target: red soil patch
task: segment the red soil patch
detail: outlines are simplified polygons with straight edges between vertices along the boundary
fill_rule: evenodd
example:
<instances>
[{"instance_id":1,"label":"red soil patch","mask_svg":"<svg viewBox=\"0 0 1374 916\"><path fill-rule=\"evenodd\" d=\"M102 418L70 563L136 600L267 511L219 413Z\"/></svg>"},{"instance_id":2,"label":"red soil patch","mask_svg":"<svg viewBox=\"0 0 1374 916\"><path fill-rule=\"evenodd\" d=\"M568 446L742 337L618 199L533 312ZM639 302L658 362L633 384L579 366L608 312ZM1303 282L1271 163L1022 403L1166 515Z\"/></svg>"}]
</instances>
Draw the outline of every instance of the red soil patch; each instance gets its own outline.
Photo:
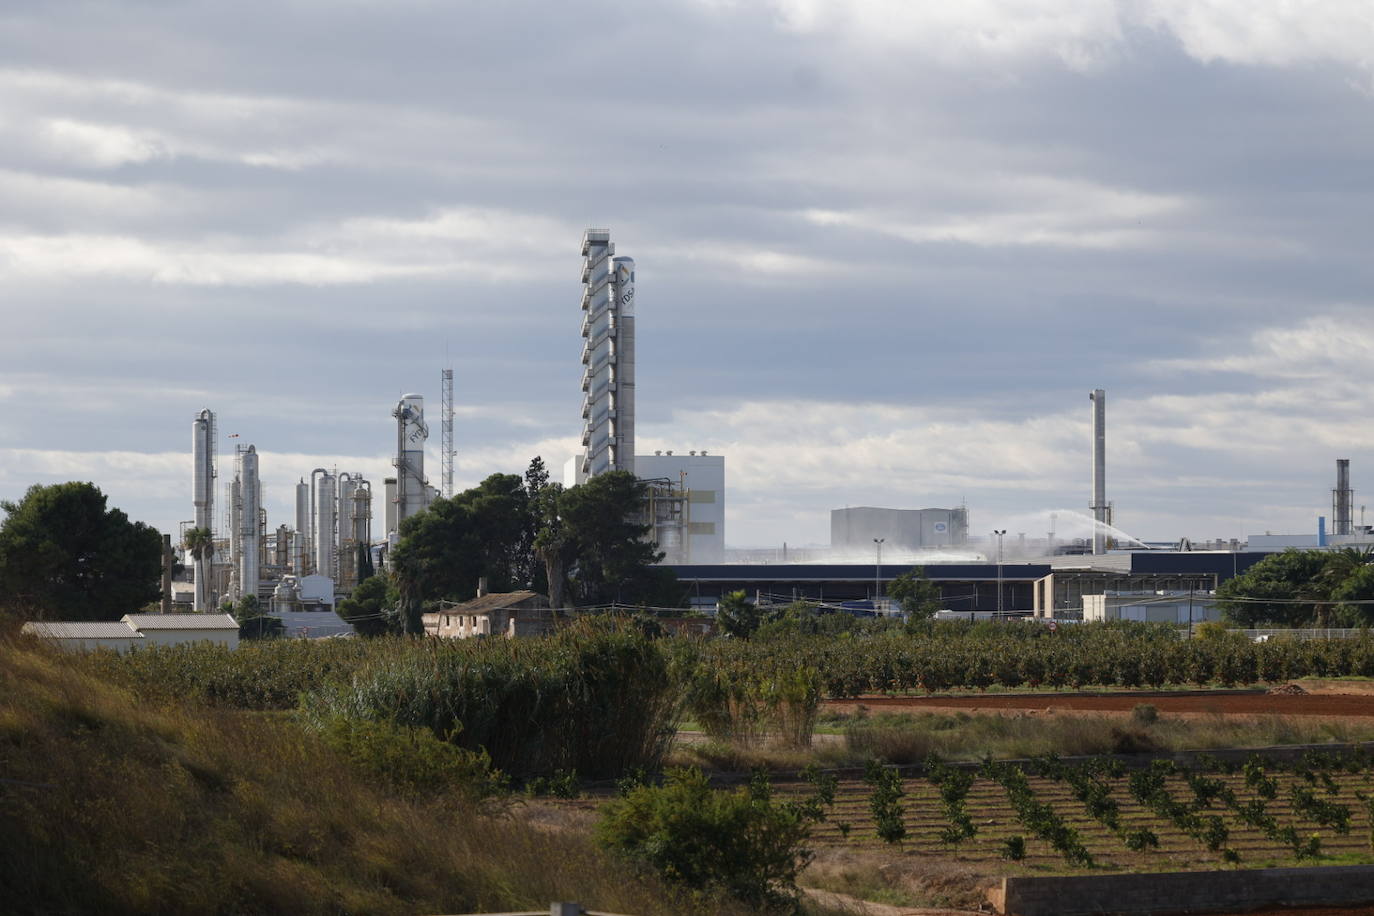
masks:
<instances>
[{"instance_id":1,"label":"red soil patch","mask_svg":"<svg viewBox=\"0 0 1374 916\"><path fill-rule=\"evenodd\" d=\"M1057 710L1084 712L1129 712L1142 703L1152 705L1161 713L1176 713L1240 715L1317 716L1350 718L1374 717L1374 696L1294 694L1233 693L1182 694L1136 692L1100 695L1062 694L907 697L869 696L855 700L831 701L826 705L849 708L860 705L873 709L893 708L928 711L973 710L1019 710L1034 711Z\"/></svg>"}]
</instances>

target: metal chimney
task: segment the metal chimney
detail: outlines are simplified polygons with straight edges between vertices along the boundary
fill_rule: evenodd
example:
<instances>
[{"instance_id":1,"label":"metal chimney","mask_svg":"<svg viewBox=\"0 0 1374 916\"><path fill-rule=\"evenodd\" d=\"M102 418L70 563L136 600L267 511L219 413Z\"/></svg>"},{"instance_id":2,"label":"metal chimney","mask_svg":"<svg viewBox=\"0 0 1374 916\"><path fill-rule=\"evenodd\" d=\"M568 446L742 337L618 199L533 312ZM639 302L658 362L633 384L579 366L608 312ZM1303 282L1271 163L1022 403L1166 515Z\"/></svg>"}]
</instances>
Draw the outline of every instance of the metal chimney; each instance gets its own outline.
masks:
<instances>
[{"instance_id":1,"label":"metal chimney","mask_svg":"<svg viewBox=\"0 0 1374 916\"><path fill-rule=\"evenodd\" d=\"M1349 459L1336 459L1337 471L1336 486L1333 492L1333 525L1332 534L1337 536L1353 534L1352 517L1353 492L1350 486Z\"/></svg>"},{"instance_id":2,"label":"metal chimney","mask_svg":"<svg viewBox=\"0 0 1374 916\"><path fill-rule=\"evenodd\" d=\"M1092 499L1091 509L1095 523L1093 533L1093 555L1101 555L1106 553L1106 526L1109 522L1108 516L1109 510L1106 498L1105 487L1105 389L1095 389L1090 394L1090 398L1093 402L1093 444Z\"/></svg>"}]
</instances>

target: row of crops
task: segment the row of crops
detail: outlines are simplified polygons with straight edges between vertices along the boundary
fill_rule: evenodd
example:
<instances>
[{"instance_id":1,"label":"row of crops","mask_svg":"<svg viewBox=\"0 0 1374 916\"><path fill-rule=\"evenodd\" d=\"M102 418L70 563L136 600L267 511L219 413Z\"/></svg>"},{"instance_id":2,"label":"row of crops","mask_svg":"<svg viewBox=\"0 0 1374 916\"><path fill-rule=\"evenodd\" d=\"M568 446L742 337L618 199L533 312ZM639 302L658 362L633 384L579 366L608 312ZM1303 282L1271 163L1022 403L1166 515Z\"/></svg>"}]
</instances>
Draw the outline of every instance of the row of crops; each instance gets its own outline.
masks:
<instances>
[{"instance_id":1,"label":"row of crops","mask_svg":"<svg viewBox=\"0 0 1374 916\"><path fill-rule=\"evenodd\" d=\"M1218 684L1226 686L1281 682L1302 677L1374 676L1374 637L1323 641L1275 640L1259 644L1235 636L1209 640L1178 640L1172 631L1146 625L1135 627L1086 625L1052 632L1035 623L1008 623L980 629L933 627L924 635L888 632L836 638L799 634L769 641L718 640L705 645L705 665L722 676L748 680L761 672L815 670L821 691L832 698L847 698L886 691L941 691L958 688L1015 688L1150 687Z\"/></svg>"},{"instance_id":2,"label":"row of crops","mask_svg":"<svg viewBox=\"0 0 1374 916\"><path fill-rule=\"evenodd\" d=\"M1369 859L1374 848L1374 797L1370 795L1374 758L1360 750L1346 752L1309 752L1295 763L1279 764L1254 757L1239 766L1204 757L1187 768L1168 760L1155 760L1147 767L1129 770L1113 757L1069 763L1052 756L1021 764L988 760L976 768L950 766L932 758L918 775L904 778L896 768L871 765L862 780L849 780L828 791L832 804L814 838L821 843L877 843L974 860L995 858L1072 869L1150 864L1189 867L1229 864L1264 865L1339 855L1343 859Z\"/></svg>"},{"instance_id":3,"label":"row of crops","mask_svg":"<svg viewBox=\"0 0 1374 916\"><path fill-rule=\"evenodd\" d=\"M1178 640L1172 629L1149 625L1085 625L1052 632L1034 623L1017 622L978 626L939 623L916 635L896 631L831 636L793 634L770 640L662 640L660 649L684 687L732 690L804 673L821 694L840 699L878 692L1000 688L1160 687L1182 685L1277 683L1303 677L1374 676L1374 637L1321 641ZM435 646L436 640L376 639L368 640L276 641L247 644L232 652L192 647L144 651L121 657L97 657L93 662L107 675L238 708L291 708L301 693L350 680L361 672L455 652L467 656L539 666L550 651L535 641L463 641L461 646ZM795 685L784 692L807 692Z\"/></svg>"}]
</instances>

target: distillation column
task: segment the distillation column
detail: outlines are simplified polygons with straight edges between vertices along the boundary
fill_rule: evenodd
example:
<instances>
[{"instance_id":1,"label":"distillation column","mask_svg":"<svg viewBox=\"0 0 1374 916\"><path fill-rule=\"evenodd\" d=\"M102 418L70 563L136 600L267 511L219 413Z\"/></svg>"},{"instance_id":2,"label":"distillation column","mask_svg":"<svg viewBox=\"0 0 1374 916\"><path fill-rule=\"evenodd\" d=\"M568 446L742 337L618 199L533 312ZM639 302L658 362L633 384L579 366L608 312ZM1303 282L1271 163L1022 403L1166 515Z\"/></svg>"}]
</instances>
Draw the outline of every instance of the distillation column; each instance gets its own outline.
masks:
<instances>
[{"instance_id":1,"label":"distillation column","mask_svg":"<svg viewBox=\"0 0 1374 916\"><path fill-rule=\"evenodd\" d=\"M327 576L337 581L335 528L337 519L337 499L336 476L323 469L317 469L312 472L313 501L315 509L314 527L311 535L315 553L314 561L316 574Z\"/></svg>"},{"instance_id":2,"label":"distillation column","mask_svg":"<svg viewBox=\"0 0 1374 916\"><path fill-rule=\"evenodd\" d=\"M397 471L396 502L396 526L425 509L429 502L430 491L424 473L424 449L429 433L424 418L423 396L418 394L406 394L391 412L397 420L397 449L394 461Z\"/></svg>"},{"instance_id":3,"label":"distillation column","mask_svg":"<svg viewBox=\"0 0 1374 916\"><path fill-rule=\"evenodd\" d=\"M250 445L239 454L239 516L240 524L238 581L240 597L251 595L257 597L260 578L260 492L257 454L254 446Z\"/></svg>"},{"instance_id":4,"label":"distillation column","mask_svg":"<svg viewBox=\"0 0 1374 916\"><path fill-rule=\"evenodd\" d=\"M295 487L295 532L292 543L292 556L291 567L294 574L298 577L305 575L310 554L309 535L311 524L310 501L310 487L302 478Z\"/></svg>"},{"instance_id":5,"label":"distillation column","mask_svg":"<svg viewBox=\"0 0 1374 916\"><path fill-rule=\"evenodd\" d=\"M203 408L193 421L193 491L194 527L210 534L211 541L208 553L203 554L198 552L191 557L194 583L193 609L197 612L206 612L212 609L214 597L211 586L213 559L213 525L214 495L216 476L216 425L214 412Z\"/></svg>"}]
</instances>

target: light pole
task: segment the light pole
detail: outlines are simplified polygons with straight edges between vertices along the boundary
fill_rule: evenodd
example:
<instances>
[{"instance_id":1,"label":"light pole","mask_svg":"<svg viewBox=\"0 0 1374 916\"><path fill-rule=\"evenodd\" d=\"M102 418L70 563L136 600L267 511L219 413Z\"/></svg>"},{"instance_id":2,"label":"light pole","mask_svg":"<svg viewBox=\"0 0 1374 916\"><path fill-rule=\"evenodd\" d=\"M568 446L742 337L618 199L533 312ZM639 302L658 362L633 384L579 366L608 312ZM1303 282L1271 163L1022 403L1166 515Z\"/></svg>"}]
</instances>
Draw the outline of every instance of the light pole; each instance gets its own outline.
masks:
<instances>
[{"instance_id":1,"label":"light pole","mask_svg":"<svg viewBox=\"0 0 1374 916\"><path fill-rule=\"evenodd\" d=\"M996 569L997 587L997 608L996 613L999 618L1003 615L1003 579L1002 572L1003 550L1003 537L1006 533L1006 529L995 529L993 533L997 539Z\"/></svg>"},{"instance_id":2,"label":"light pole","mask_svg":"<svg viewBox=\"0 0 1374 916\"><path fill-rule=\"evenodd\" d=\"M873 602L875 614L878 612L878 599L881 588L880 584L881 580L881 551L885 538L874 538L873 540L876 546L875 577L874 602Z\"/></svg>"}]
</instances>

